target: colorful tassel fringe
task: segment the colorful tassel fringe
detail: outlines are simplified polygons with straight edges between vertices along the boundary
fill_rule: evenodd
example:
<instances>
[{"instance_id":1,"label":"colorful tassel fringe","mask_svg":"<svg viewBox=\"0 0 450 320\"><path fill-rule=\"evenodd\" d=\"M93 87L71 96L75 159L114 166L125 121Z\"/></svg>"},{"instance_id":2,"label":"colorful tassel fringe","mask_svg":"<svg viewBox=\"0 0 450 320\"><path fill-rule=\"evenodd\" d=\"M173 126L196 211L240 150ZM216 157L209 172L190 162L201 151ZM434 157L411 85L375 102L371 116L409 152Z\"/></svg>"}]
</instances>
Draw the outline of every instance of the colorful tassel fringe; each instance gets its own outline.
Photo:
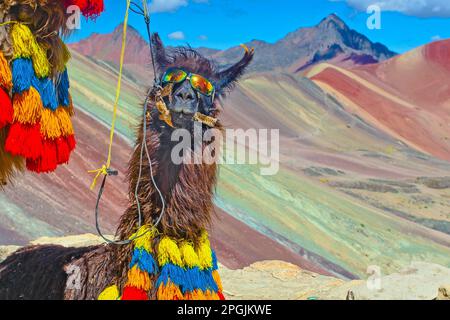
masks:
<instances>
[{"instance_id":1,"label":"colorful tassel fringe","mask_svg":"<svg viewBox=\"0 0 450 320\"><path fill-rule=\"evenodd\" d=\"M13 96L12 105L7 92L0 91L0 128L11 123L11 126L5 144L5 150L13 154L26 158L26 163L28 170L39 173L54 171L58 165L68 163L70 156L76 145L72 123L70 118L73 114L73 106L69 91L70 84L66 67L61 68L61 72L56 78L56 85L50 77L50 64L47 58L47 53L34 37L31 31L26 25L16 23L12 26L10 34L14 55L10 70L4 57L0 54L0 85L7 90L12 89ZM67 48L62 42L64 59L68 61L70 54Z\"/></svg>"},{"instance_id":2,"label":"colorful tassel fringe","mask_svg":"<svg viewBox=\"0 0 450 320\"><path fill-rule=\"evenodd\" d=\"M70 86L68 74L67 69L61 73L57 89L58 99L59 105L67 107L71 104L69 93L69 90Z\"/></svg>"},{"instance_id":3,"label":"colorful tassel fringe","mask_svg":"<svg viewBox=\"0 0 450 320\"><path fill-rule=\"evenodd\" d=\"M103 0L65 0L65 4L67 8L68 7L72 5L75 5L79 7L83 15L87 18L95 18L99 16L104 10L104 4Z\"/></svg>"},{"instance_id":4,"label":"colorful tassel fringe","mask_svg":"<svg viewBox=\"0 0 450 320\"><path fill-rule=\"evenodd\" d=\"M136 288L129 286L125 286L121 300L148 300L148 296L147 292L141 289Z\"/></svg>"},{"instance_id":5,"label":"colorful tassel fringe","mask_svg":"<svg viewBox=\"0 0 450 320\"><path fill-rule=\"evenodd\" d=\"M152 242L156 234L149 226L144 226L129 238L134 240L134 249L127 280L121 300L147 300L151 289L152 279L157 278L155 283L156 291L156 299L161 300L224 300L222 285L217 269L217 258L211 249L206 231L202 233L198 246L186 241L176 241L168 237L161 237L157 247L157 260L153 258ZM99 299L108 294L112 287L108 287L99 297Z\"/></svg>"},{"instance_id":6,"label":"colorful tassel fringe","mask_svg":"<svg viewBox=\"0 0 450 320\"><path fill-rule=\"evenodd\" d=\"M22 124L29 124L33 125L40 121L43 108L42 102L39 93L31 86L30 89L21 93L14 94L13 101L14 116L13 120Z\"/></svg>"},{"instance_id":7,"label":"colorful tassel fringe","mask_svg":"<svg viewBox=\"0 0 450 320\"><path fill-rule=\"evenodd\" d=\"M156 297L160 300L179 300L183 299L188 300L219 300L224 299L221 286L220 278L217 272L217 266L215 255L211 249L206 231L204 231L201 236L196 250L191 242L181 241L179 247L175 241L167 237L162 238L158 247L158 259L161 269L156 285L158 288Z\"/></svg>"},{"instance_id":8,"label":"colorful tassel fringe","mask_svg":"<svg viewBox=\"0 0 450 320\"><path fill-rule=\"evenodd\" d=\"M34 72L32 63L31 59L18 58L12 61L12 74L13 88L13 92L17 93L21 93L24 91L29 90L34 76Z\"/></svg>"},{"instance_id":9,"label":"colorful tassel fringe","mask_svg":"<svg viewBox=\"0 0 450 320\"><path fill-rule=\"evenodd\" d=\"M57 109L59 104L56 95L56 91L52 80L48 78L38 79L35 76L32 80L32 85L39 91L44 107L49 109L53 111Z\"/></svg>"},{"instance_id":10,"label":"colorful tassel fringe","mask_svg":"<svg viewBox=\"0 0 450 320\"><path fill-rule=\"evenodd\" d=\"M12 103L8 94L1 87L0 89L0 129L4 128L7 125L11 124L13 120L13 108Z\"/></svg>"},{"instance_id":11,"label":"colorful tassel fringe","mask_svg":"<svg viewBox=\"0 0 450 320\"><path fill-rule=\"evenodd\" d=\"M127 282L123 293L122 300L148 300L148 292L150 291L152 282L151 277L157 274L158 270L157 264L152 255L153 250L151 245L156 231L147 226L143 226L134 234L129 239L133 239L134 249L130 265L130 269L127 276Z\"/></svg>"},{"instance_id":12,"label":"colorful tassel fringe","mask_svg":"<svg viewBox=\"0 0 450 320\"><path fill-rule=\"evenodd\" d=\"M2 52L0 50L0 86L8 91L11 89L12 85L12 74L9 65Z\"/></svg>"},{"instance_id":13,"label":"colorful tassel fringe","mask_svg":"<svg viewBox=\"0 0 450 320\"><path fill-rule=\"evenodd\" d=\"M35 160L41 156L43 152L43 148L42 139L40 133L40 124L30 125L23 124L16 122L11 125L8 136L5 143L5 150L11 154L21 156L28 159Z\"/></svg>"},{"instance_id":14,"label":"colorful tassel fringe","mask_svg":"<svg viewBox=\"0 0 450 320\"><path fill-rule=\"evenodd\" d=\"M118 300L120 297L119 291L117 287L117 286L114 285L107 288L99 295L98 300Z\"/></svg>"},{"instance_id":15,"label":"colorful tassel fringe","mask_svg":"<svg viewBox=\"0 0 450 320\"><path fill-rule=\"evenodd\" d=\"M48 77L50 73L50 65L48 60L46 51L38 44L31 31L26 25L19 23L14 23L11 29L10 38L11 38L14 55L14 58L27 58L32 59L32 61L36 76L40 78Z\"/></svg>"}]
</instances>

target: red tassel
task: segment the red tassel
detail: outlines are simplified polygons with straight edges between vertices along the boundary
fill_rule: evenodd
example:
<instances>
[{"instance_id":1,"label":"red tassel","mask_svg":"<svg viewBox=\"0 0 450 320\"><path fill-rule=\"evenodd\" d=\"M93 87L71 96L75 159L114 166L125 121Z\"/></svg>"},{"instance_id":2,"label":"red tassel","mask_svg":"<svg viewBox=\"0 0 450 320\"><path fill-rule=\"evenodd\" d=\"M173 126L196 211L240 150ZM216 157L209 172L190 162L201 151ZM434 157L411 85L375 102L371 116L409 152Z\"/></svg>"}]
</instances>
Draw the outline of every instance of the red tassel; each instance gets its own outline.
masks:
<instances>
[{"instance_id":1,"label":"red tassel","mask_svg":"<svg viewBox=\"0 0 450 320\"><path fill-rule=\"evenodd\" d=\"M70 6L74 5L79 7L80 11L82 11L82 12L87 9L89 4L89 0L65 0L65 4L66 8Z\"/></svg>"},{"instance_id":2,"label":"red tassel","mask_svg":"<svg viewBox=\"0 0 450 320\"><path fill-rule=\"evenodd\" d=\"M69 151L71 152L75 149L76 145L76 141L74 135L69 135L67 138L67 142L69 147Z\"/></svg>"},{"instance_id":3,"label":"red tassel","mask_svg":"<svg viewBox=\"0 0 450 320\"><path fill-rule=\"evenodd\" d=\"M28 125L22 124L16 122L11 125L5 144L5 150L11 154L20 156L34 160L38 159L42 155L43 151L43 147L39 124L32 125Z\"/></svg>"},{"instance_id":4,"label":"red tassel","mask_svg":"<svg viewBox=\"0 0 450 320\"><path fill-rule=\"evenodd\" d=\"M66 138L61 137L56 140L57 152L57 164L63 164L68 163L70 156L70 152L68 143Z\"/></svg>"},{"instance_id":5,"label":"red tassel","mask_svg":"<svg viewBox=\"0 0 450 320\"><path fill-rule=\"evenodd\" d=\"M83 14L87 17L94 17L94 18L100 15L104 10L104 1L102 0L90 0L89 3L90 3L88 9L83 12Z\"/></svg>"},{"instance_id":6,"label":"red tassel","mask_svg":"<svg viewBox=\"0 0 450 320\"><path fill-rule=\"evenodd\" d=\"M68 7L72 5L75 5L79 7L83 15L88 18L94 18L99 16L104 10L104 1L102 0L66 0L65 2L65 6Z\"/></svg>"},{"instance_id":7,"label":"red tassel","mask_svg":"<svg viewBox=\"0 0 450 320\"><path fill-rule=\"evenodd\" d=\"M223 294L221 294L223 293L219 291L218 293L217 293L221 301L222 300L226 300Z\"/></svg>"},{"instance_id":8,"label":"red tassel","mask_svg":"<svg viewBox=\"0 0 450 320\"><path fill-rule=\"evenodd\" d=\"M148 294L144 290L138 289L134 287L128 286L127 285L124 289L123 294L121 300L148 300Z\"/></svg>"},{"instance_id":9,"label":"red tassel","mask_svg":"<svg viewBox=\"0 0 450 320\"><path fill-rule=\"evenodd\" d=\"M31 159L27 159L26 164L28 170L38 173L46 173L53 172L57 167L57 146L55 141L51 140L44 140L42 144L43 148L42 149L42 154L40 158L36 160Z\"/></svg>"},{"instance_id":10,"label":"red tassel","mask_svg":"<svg viewBox=\"0 0 450 320\"><path fill-rule=\"evenodd\" d=\"M13 108L11 100L9 96L4 90L0 88L0 129L6 126L7 125L12 123L13 119Z\"/></svg>"}]
</instances>

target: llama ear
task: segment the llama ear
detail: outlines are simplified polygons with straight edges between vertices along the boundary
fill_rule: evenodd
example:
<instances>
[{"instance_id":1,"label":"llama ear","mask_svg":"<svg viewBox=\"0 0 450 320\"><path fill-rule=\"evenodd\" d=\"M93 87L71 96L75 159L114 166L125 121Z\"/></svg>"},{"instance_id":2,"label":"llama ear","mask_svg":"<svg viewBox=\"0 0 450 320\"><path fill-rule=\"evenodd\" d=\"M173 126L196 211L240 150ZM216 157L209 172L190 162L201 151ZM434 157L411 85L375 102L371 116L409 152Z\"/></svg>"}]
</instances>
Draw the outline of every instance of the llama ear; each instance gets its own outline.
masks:
<instances>
[{"instance_id":1,"label":"llama ear","mask_svg":"<svg viewBox=\"0 0 450 320\"><path fill-rule=\"evenodd\" d=\"M160 73L164 72L165 68L169 65L169 59L161 39L158 33L154 33L151 40L152 42L153 52L153 56L155 60L155 63Z\"/></svg>"},{"instance_id":2,"label":"llama ear","mask_svg":"<svg viewBox=\"0 0 450 320\"><path fill-rule=\"evenodd\" d=\"M230 67L222 71L218 75L219 80L217 86L218 91L225 95L225 91L233 89L236 83L239 79L244 73L246 69L252 60L254 55L254 49L249 49L244 45L240 45L245 49L245 53L243 58L238 62Z\"/></svg>"}]
</instances>

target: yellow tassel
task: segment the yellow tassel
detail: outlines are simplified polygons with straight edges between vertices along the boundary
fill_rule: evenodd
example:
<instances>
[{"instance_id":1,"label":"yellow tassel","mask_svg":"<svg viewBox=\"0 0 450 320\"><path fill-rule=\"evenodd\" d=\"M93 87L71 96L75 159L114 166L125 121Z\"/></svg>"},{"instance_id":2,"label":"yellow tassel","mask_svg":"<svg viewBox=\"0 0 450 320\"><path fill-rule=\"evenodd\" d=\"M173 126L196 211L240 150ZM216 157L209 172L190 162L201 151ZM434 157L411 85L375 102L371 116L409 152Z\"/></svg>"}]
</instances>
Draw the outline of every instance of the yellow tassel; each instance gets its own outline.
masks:
<instances>
[{"instance_id":1,"label":"yellow tassel","mask_svg":"<svg viewBox=\"0 0 450 320\"><path fill-rule=\"evenodd\" d=\"M197 249L197 253L199 260L201 269L207 269L212 268L213 264L212 259L212 252L210 247L210 243L208 237L208 233L205 231L203 231L200 238L200 242L199 245Z\"/></svg>"},{"instance_id":2,"label":"yellow tassel","mask_svg":"<svg viewBox=\"0 0 450 320\"><path fill-rule=\"evenodd\" d=\"M15 23L11 29L10 36L14 53L14 58L32 58L32 42L35 42L34 36L29 28L23 24L19 23Z\"/></svg>"},{"instance_id":3,"label":"yellow tassel","mask_svg":"<svg viewBox=\"0 0 450 320\"><path fill-rule=\"evenodd\" d=\"M107 288L99 295L98 300L118 300L120 296L120 294L117 286L115 285L114 285Z\"/></svg>"},{"instance_id":4,"label":"yellow tassel","mask_svg":"<svg viewBox=\"0 0 450 320\"><path fill-rule=\"evenodd\" d=\"M44 137L48 139L56 139L62 136L62 132L59 119L56 114L57 113L47 108L44 108L42 112L41 119L41 132Z\"/></svg>"},{"instance_id":5,"label":"yellow tassel","mask_svg":"<svg viewBox=\"0 0 450 320\"><path fill-rule=\"evenodd\" d=\"M142 271L136 266L133 267L133 268L128 271L128 274L127 285L146 291L149 291L151 288L151 280L148 274L148 273Z\"/></svg>"},{"instance_id":6,"label":"yellow tassel","mask_svg":"<svg viewBox=\"0 0 450 320\"><path fill-rule=\"evenodd\" d=\"M194 268L195 267L200 267L200 264L198 256L195 251L193 246L185 240L180 246L180 250L182 258L184 265L184 267Z\"/></svg>"},{"instance_id":7,"label":"yellow tassel","mask_svg":"<svg viewBox=\"0 0 450 320\"><path fill-rule=\"evenodd\" d=\"M218 294L209 290L208 289L205 293L201 290L194 290L193 292L189 292L185 293L184 298L186 300L220 300Z\"/></svg>"},{"instance_id":8,"label":"yellow tassel","mask_svg":"<svg viewBox=\"0 0 450 320\"><path fill-rule=\"evenodd\" d=\"M8 63L2 52L0 50L0 85L9 91L12 87L12 74Z\"/></svg>"},{"instance_id":9,"label":"yellow tassel","mask_svg":"<svg viewBox=\"0 0 450 320\"><path fill-rule=\"evenodd\" d=\"M176 285L169 281L167 285L161 284L158 289L157 292L157 299L160 300L184 300L184 297L180 290Z\"/></svg>"},{"instance_id":10,"label":"yellow tassel","mask_svg":"<svg viewBox=\"0 0 450 320\"><path fill-rule=\"evenodd\" d=\"M194 300L206 300L206 297L203 291L201 290L196 290L193 292L193 296Z\"/></svg>"},{"instance_id":11,"label":"yellow tassel","mask_svg":"<svg viewBox=\"0 0 450 320\"><path fill-rule=\"evenodd\" d=\"M147 225L144 225L134 234L129 238L130 240L134 238L137 238L133 241L134 243L134 247L139 249L143 249L148 252L151 253L153 252L151 244L156 232L156 230Z\"/></svg>"},{"instance_id":12,"label":"yellow tassel","mask_svg":"<svg viewBox=\"0 0 450 320\"><path fill-rule=\"evenodd\" d=\"M207 290L204 294L205 300L220 300L220 299L217 293L214 292L210 290Z\"/></svg>"},{"instance_id":13,"label":"yellow tassel","mask_svg":"<svg viewBox=\"0 0 450 320\"><path fill-rule=\"evenodd\" d=\"M47 57L47 52L42 46L38 44L33 35L30 29L26 25L19 23L15 23L12 28L10 35L12 43L14 54L14 58L31 58L33 62L34 69L37 76L41 78L49 76L51 67Z\"/></svg>"},{"instance_id":14,"label":"yellow tassel","mask_svg":"<svg viewBox=\"0 0 450 320\"><path fill-rule=\"evenodd\" d=\"M58 107L55 112L55 114L58 120L62 136L66 137L74 134L74 131L71 119L65 107Z\"/></svg>"},{"instance_id":15,"label":"yellow tassel","mask_svg":"<svg viewBox=\"0 0 450 320\"><path fill-rule=\"evenodd\" d=\"M35 40L32 47L32 55L33 65L35 72L36 76L40 78L48 77L49 76L51 67L47 57L47 53L46 50L44 50L42 46L38 44L37 44Z\"/></svg>"},{"instance_id":16,"label":"yellow tassel","mask_svg":"<svg viewBox=\"0 0 450 320\"><path fill-rule=\"evenodd\" d=\"M217 285L220 292L224 291L223 290L223 287L220 275L219 276L218 270L214 270L212 273L212 275Z\"/></svg>"},{"instance_id":17,"label":"yellow tassel","mask_svg":"<svg viewBox=\"0 0 450 320\"><path fill-rule=\"evenodd\" d=\"M41 119L41 115L44 108L39 94L36 89L30 86L30 89L21 93L15 93L13 99L14 117L14 121L24 124L36 124Z\"/></svg>"},{"instance_id":18,"label":"yellow tassel","mask_svg":"<svg viewBox=\"0 0 450 320\"><path fill-rule=\"evenodd\" d=\"M168 263L172 263L180 267L183 267L180 250L179 249L175 241L174 241L168 237L163 237L165 238L162 238L158 246L158 261L160 266L162 266Z\"/></svg>"}]
</instances>

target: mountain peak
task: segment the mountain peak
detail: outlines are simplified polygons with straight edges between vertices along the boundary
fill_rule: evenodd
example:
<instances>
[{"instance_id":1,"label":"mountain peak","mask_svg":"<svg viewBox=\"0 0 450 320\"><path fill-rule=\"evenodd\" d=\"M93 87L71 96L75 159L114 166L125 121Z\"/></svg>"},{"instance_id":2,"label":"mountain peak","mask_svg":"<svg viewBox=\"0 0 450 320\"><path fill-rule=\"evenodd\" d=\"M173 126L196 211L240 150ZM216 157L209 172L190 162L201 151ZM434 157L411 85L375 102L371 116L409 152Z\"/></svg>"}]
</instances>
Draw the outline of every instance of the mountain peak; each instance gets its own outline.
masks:
<instances>
[{"instance_id":1,"label":"mountain peak","mask_svg":"<svg viewBox=\"0 0 450 320\"><path fill-rule=\"evenodd\" d=\"M113 30L112 35L114 36L118 36L122 37L123 31L123 27L124 27L123 23L121 23ZM139 32L137 29L130 25L128 25L127 28L127 34L128 34L132 36L136 36L141 37Z\"/></svg>"},{"instance_id":2,"label":"mountain peak","mask_svg":"<svg viewBox=\"0 0 450 320\"><path fill-rule=\"evenodd\" d=\"M111 62L118 63L120 60L123 34L123 23L120 23L110 34L94 34L90 37L80 41L80 42L71 44L69 48L76 50L84 55L96 58L96 59ZM128 24L127 31L127 41L125 59L125 64L132 64L145 65L149 63L150 55L147 41L142 37L138 30Z\"/></svg>"},{"instance_id":3,"label":"mountain peak","mask_svg":"<svg viewBox=\"0 0 450 320\"><path fill-rule=\"evenodd\" d=\"M334 25L336 26L340 29L346 29L348 28L346 24L339 16L334 13L332 13L326 17L319 23L318 27L327 27L327 29L330 25Z\"/></svg>"}]
</instances>

